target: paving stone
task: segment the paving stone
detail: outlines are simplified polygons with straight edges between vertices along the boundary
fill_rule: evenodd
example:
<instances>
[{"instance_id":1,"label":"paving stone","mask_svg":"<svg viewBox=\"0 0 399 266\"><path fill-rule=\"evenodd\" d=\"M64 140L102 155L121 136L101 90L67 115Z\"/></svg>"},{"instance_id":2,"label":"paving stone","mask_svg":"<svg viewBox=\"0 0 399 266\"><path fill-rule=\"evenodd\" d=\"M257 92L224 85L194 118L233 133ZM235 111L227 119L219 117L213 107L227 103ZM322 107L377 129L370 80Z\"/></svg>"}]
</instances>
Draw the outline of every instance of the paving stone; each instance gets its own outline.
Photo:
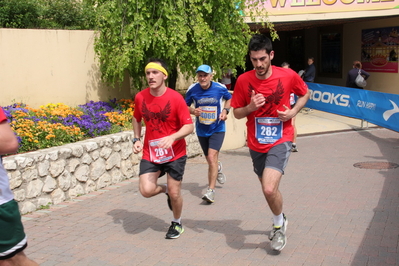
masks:
<instances>
[{"instance_id":1,"label":"paving stone","mask_svg":"<svg viewBox=\"0 0 399 266\"><path fill-rule=\"evenodd\" d=\"M215 204L203 204L201 197L207 186L207 165L199 158L189 159L182 186L184 203L182 221L185 231L180 238L173 240L164 239L173 214L167 208L166 198L163 194L152 198L143 198L139 192L137 179L122 182L103 191L80 197L72 203L60 208L54 206L39 215L30 214L23 217L29 245L25 254L43 265L189 265L398 265L399 251L398 247L399 217L399 168L386 170L374 169L360 169L353 166L356 162L373 161L386 161L398 163L399 133L379 128L372 128L368 130L347 131L316 135L299 136L297 141L299 152L291 155L280 186L284 201L284 211L289 219L287 247L279 254L271 250L267 236L272 224L272 215L261 192L259 182L253 170L247 147L221 152L220 157L227 180L224 185L217 184ZM164 184L165 176L158 180Z\"/></svg>"}]
</instances>

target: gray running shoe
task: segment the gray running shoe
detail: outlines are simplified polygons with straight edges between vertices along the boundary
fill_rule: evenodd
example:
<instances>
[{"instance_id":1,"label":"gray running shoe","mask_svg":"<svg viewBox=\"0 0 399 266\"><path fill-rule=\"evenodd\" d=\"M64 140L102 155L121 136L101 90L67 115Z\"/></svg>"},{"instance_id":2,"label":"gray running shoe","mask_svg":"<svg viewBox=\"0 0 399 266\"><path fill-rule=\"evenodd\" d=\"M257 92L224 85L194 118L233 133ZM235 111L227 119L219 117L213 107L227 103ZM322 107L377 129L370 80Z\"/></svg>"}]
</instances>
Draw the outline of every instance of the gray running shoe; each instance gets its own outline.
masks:
<instances>
[{"instance_id":1,"label":"gray running shoe","mask_svg":"<svg viewBox=\"0 0 399 266\"><path fill-rule=\"evenodd\" d=\"M208 202L209 203L213 203L214 201L214 194L215 194L214 190L208 188L207 192L203 195L202 199Z\"/></svg>"},{"instance_id":2,"label":"gray running shoe","mask_svg":"<svg viewBox=\"0 0 399 266\"><path fill-rule=\"evenodd\" d=\"M217 180L219 184L224 184L226 181L226 177L222 172L223 169L222 164L219 160L218 163L218 171Z\"/></svg>"},{"instance_id":3,"label":"gray running shoe","mask_svg":"<svg viewBox=\"0 0 399 266\"><path fill-rule=\"evenodd\" d=\"M296 145L294 143L292 146L291 152L298 152L298 149Z\"/></svg>"},{"instance_id":4,"label":"gray running shoe","mask_svg":"<svg viewBox=\"0 0 399 266\"><path fill-rule=\"evenodd\" d=\"M270 244L272 249L276 251L280 251L285 247L287 240L286 235L286 231L288 223L288 221L285 215L286 214L283 214L284 218L284 222L282 226L280 227L273 227L272 231L270 233L269 238L271 241L271 243Z\"/></svg>"},{"instance_id":5,"label":"gray running shoe","mask_svg":"<svg viewBox=\"0 0 399 266\"><path fill-rule=\"evenodd\" d=\"M217 179L218 183L223 184L226 182L226 176L221 172L219 172L217 176Z\"/></svg>"}]
</instances>

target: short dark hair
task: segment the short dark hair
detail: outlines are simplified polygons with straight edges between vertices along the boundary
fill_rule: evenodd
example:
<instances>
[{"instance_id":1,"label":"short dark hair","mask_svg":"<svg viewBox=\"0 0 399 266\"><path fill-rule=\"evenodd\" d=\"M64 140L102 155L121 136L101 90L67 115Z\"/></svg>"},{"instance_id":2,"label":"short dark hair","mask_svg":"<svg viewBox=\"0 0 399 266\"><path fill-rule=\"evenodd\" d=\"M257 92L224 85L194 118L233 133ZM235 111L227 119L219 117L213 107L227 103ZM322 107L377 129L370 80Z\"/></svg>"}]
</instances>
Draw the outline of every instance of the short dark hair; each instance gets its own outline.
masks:
<instances>
[{"instance_id":1,"label":"short dark hair","mask_svg":"<svg viewBox=\"0 0 399 266\"><path fill-rule=\"evenodd\" d=\"M271 51L273 51L272 43L270 39L264 35L260 34L256 34L252 36L248 46L248 52L255 51L265 50L267 54L270 54Z\"/></svg>"},{"instance_id":2,"label":"short dark hair","mask_svg":"<svg viewBox=\"0 0 399 266\"><path fill-rule=\"evenodd\" d=\"M152 62L161 64L162 67L166 69L165 70L169 73L168 67L166 62L162 59L158 58L150 58L147 63L147 64Z\"/></svg>"},{"instance_id":3,"label":"short dark hair","mask_svg":"<svg viewBox=\"0 0 399 266\"><path fill-rule=\"evenodd\" d=\"M361 69L362 67L362 65L360 61L357 60L353 62L353 64L356 68Z\"/></svg>"}]
</instances>

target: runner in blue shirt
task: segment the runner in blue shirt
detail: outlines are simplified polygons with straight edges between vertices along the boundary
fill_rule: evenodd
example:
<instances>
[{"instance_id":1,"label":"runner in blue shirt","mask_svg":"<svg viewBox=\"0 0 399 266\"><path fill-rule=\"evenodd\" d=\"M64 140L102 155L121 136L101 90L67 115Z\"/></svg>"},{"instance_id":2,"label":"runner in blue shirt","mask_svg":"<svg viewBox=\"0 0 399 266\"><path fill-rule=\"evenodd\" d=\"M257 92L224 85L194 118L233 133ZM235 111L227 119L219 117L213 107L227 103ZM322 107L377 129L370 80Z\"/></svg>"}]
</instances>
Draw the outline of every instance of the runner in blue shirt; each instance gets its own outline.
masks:
<instances>
[{"instance_id":1,"label":"runner in blue shirt","mask_svg":"<svg viewBox=\"0 0 399 266\"><path fill-rule=\"evenodd\" d=\"M232 97L225 86L220 83L212 81L213 76L211 67L207 65L200 65L196 71L198 82L191 85L188 89L186 95L186 102L191 114L196 115L196 132L202 149L206 158L208 165L208 188L202 199L210 203L214 203L216 180L222 185L227 179L222 172L222 165L218 160L218 155L224 140L226 128L225 121L230 110L230 102Z\"/></svg>"}]
</instances>

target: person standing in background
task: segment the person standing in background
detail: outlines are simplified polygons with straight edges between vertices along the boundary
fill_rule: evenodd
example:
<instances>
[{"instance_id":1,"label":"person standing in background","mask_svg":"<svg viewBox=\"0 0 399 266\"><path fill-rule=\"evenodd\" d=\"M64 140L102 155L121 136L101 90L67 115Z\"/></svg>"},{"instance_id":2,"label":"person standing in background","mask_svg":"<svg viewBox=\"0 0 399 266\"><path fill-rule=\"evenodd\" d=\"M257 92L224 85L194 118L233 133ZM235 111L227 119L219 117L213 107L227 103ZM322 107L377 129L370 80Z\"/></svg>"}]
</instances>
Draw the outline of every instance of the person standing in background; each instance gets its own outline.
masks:
<instances>
[{"instance_id":1,"label":"person standing in background","mask_svg":"<svg viewBox=\"0 0 399 266\"><path fill-rule=\"evenodd\" d=\"M225 85L228 90L232 90L232 70L229 68L221 70L223 71L222 76L220 83L223 83L221 84Z\"/></svg>"},{"instance_id":2,"label":"person standing in background","mask_svg":"<svg viewBox=\"0 0 399 266\"><path fill-rule=\"evenodd\" d=\"M362 75L365 80L367 80L370 76L370 74L362 69L362 65L361 62L356 60L356 61L353 62L353 68L350 70L349 71L347 75L346 86L347 87L359 89L363 89L363 87L358 87L355 81L358 75L358 74Z\"/></svg>"},{"instance_id":3,"label":"person standing in background","mask_svg":"<svg viewBox=\"0 0 399 266\"><path fill-rule=\"evenodd\" d=\"M308 64L303 75L303 80L306 82L314 82L315 77L316 73L316 69L314 63L314 59L313 57L309 57L307 63Z\"/></svg>"},{"instance_id":4,"label":"person standing in background","mask_svg":"<svg viewBox=\"0 0 399 266\"><path fill-rule=\"evenodd\" d=\"M315 77L316 73L316 69L314 63L314 57L309 57L307 63L308 64L304 71L303 75L302 77L305 82L312 82L313 84ZM305 108L305 109L308 113L312 111L312 109L310 108Z\"/></svg>"}]
</instances>

